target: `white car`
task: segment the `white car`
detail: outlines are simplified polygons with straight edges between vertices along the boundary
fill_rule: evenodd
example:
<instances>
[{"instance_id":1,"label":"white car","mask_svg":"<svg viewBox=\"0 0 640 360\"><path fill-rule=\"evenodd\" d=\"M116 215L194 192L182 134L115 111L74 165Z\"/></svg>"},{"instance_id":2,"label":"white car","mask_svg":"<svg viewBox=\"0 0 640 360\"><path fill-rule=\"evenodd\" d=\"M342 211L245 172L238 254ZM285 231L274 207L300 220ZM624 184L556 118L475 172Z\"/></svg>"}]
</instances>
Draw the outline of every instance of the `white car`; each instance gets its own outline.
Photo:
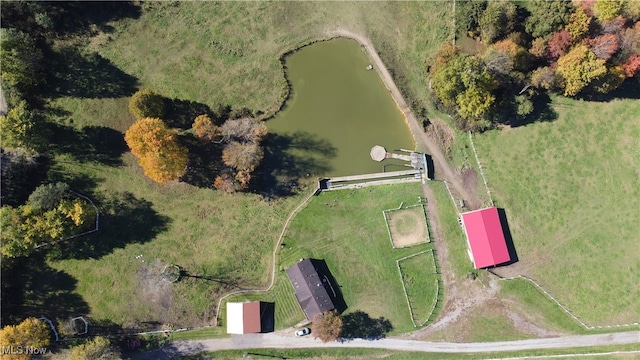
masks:
<instances>
[{"instance_id":1,"label":"white car","mask_svg":"<svg viewBox=\"0 0 640 360\"><path fill-rule=\"evenodd\" d=\"M311 333L311 329L307 327L308 328L303 328L299 330L298 329L295 333L296 336L305 336Z\"/></svg>"}]
</instances>

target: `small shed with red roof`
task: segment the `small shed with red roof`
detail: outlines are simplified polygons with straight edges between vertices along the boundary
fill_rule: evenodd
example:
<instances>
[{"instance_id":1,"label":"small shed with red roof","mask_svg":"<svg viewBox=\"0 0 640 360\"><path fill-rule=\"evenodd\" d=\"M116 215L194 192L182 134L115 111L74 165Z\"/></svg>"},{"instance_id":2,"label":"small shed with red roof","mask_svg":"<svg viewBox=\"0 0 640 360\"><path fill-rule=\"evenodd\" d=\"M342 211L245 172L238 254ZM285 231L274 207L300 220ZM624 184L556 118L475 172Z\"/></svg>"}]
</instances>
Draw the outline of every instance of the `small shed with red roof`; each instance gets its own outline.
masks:
<instances>
[{"instance_id":1,"label":"small shed with red roof","mask_svg":"<svg viewBox=\"0 0 640 360\"><path fill-rule=\"evenodd\" d=\"M227 305L227 333L232 334L237 334L258 333L262 332L261 319L261 302L249 302L239 303L229 302Z\"/></svg>"},{"instance_id":2,"label":"small shed with red roof","mask_svg":"<svg viewBox=\"0 0 640 360\"><path fill-rule=\"evenodd\" d=\"M484 268L498 265L511 261L497 207L489 207L482 209L468 212L461 214L461 221L466 235L469 251L469 255L476 269Z\"/></svg>"}]
</instances>

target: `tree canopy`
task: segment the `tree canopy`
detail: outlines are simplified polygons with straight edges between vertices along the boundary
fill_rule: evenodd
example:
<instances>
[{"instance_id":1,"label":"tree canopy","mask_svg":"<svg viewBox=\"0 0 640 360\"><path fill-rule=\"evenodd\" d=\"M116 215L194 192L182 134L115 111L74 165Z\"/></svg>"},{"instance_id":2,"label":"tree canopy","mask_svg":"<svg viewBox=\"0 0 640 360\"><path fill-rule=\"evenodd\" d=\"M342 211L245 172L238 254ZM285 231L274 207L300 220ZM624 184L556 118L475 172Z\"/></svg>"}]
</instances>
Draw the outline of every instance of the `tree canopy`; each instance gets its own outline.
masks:
<instances>
[{"instance_id":1,"label":"tree canopy","mask_svg":"<svg viewBox=\"0 0 640 360\"><path fill-rule=\"evenodd\" d=\"M571 1L565 0L547 1L549 0L532 0L529 4L528 8L531 13L529 17L526 19L525 26L526 31L534 38L545 37L563 28L567 23L573 7Z\"/></svg>"},{"instance_id":2,"label":"tree canopy","mask_svg":"<svg viewBox=\"0 0 640 360\"><path fill-rule=\"evenodd\" d=\"M159 183L166 183L177 179L184 175L188 161L188 149L180 144L177 139L175 132L171 131L163 121L157 118L143 118L134 123L125 133L125 141L131 150L132 154L138 158L139 163L144 170L146 176Z\"/></svg>"},{"instance_id":3,"label":"tree canopy","mask_svg":"<svg viewBox=\"0 0 640 360\"><path fill-rule=\"evenodd\" d=\"M136 119L149 118L160 118L164 117L165 111L165 106L163 97L148 89L141 89L135 93L130 99L129 104L129 109L131 113Z\"/></svg>"},{"instance_id":4,"label":"tree canopy","mask_svg":"<svg viewBox=\"0 0 640 360\"><path fill-rule=\"evenodd\" d=\"M37 122L35 114L29 109L26 101L20 101L17 105L10 109L5 116L0 116L0 135L3 147L10 148L21 148L26 150L32 152L39 148L42 142L40 124Z\"/></svg>"},{"instance_id":5,"label":"tree canopy","mask_svg":"<svg viewBox=\"0 0 640 360\"><path fill-rule=\"evenodd\" d=\"M565 55L559 59L556 70L563 80L564 84L564 95L573 96L577 94L585 88L590 82L607 73L607 69L605 65L605 61L597 58L597 56L584 45L578 45Z\"/></svg>"},{"instance_id":6,"label":"tree canopy","mask_svg":"<svg viewBox=\"0 0 640 360\"><path fill-rule=\"evenodd\" d=\"M341 316L334 309L317 315L312 321L312 325L311 327L313 336L320 339L324 342L335 341L341 336L343 329L343 321Z\"/></svg>"},{"instance_id":7,"label":"tree canopy","mask_svg":"<svg viewBox=\"0 0 640 360\"><path fill-rule=\"evenodd\" d=\"M120 351L114 346L111 343L107 338L98 336L80 345L73 347L70 356L70 360L119 360L121 357Z\"/></svg>"},{"instance_id":8,"label":"tree canopy","mask_svg":"<svg viewBox=\"0 0 640 360\"><path fill-rule=\"evenodd\" d=\"M0 72L0 77L4 84L17 88L22 91L37 84L40 81L39 72L42 65L42 51L36 46L34 41L27 33L11 28L2 28L0 31L0 63L2 64Z\"/></svg>"},{"instance_id":9,"label":"tree canopy","mask_svg":"<svg viewBox=\"0 0 640 360\"><path fill-rule=\"evenodd\" d=\"M0 345L3 349L10 346L16 347L21 346L30 346L36 348L40 348L47 347L51 342L52 333L48 325L44 322L35 318L31 317L24 320L19 325L10 325L3 327L0 331ZM27 360L31 357L26 351L21 354L16 354L8 355L3 353L3 359Z\"/></svg>"}]
</instances>

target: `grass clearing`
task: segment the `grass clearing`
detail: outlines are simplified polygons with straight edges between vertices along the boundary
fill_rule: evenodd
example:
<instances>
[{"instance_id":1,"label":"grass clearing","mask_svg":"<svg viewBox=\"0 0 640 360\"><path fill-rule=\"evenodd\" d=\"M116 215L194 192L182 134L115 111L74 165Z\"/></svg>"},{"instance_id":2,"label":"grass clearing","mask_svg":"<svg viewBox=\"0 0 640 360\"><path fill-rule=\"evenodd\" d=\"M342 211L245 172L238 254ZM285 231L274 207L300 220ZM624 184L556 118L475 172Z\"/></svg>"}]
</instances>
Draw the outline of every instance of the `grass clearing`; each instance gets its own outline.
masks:
<instances>
[{"instance_id":1,"label":"grass clearing","mask_svg":"<svg viewBox=\"0 0 640 360\"><path fill-rule=\"evenodd\" d=\"M401 259L400 258L397 262L401 278L404 284L413 321L416 326L423 326L432 316L433 310L438 300L440 288L440 277L437 272L433 251L428 251Z\"/></svg>"},{"instance_id":2,"label":"grass clearing","mask_svg":"<svg viewBox=\"0 0 640 360\"><path fill-rule=\"evenodd\" d=\"M498 206L505 207L523 275L534 279L588 325L609 325L640 321L640 311L636 299L640 298L640 285L637 280L640 269L637 254L638 234L638 210L640 206L640 189L637 185L640 151L636 143L640 135L640 124L637 120L640 102L630 99L601 103L554 97L552 105L559 116L555 122L536 123L523 127L488 132L476 137L476 146Z\"/></svg>"},{"instance_id":3,"label":"grass clearing","mask_svg":"<svg viewBox=\"0 0 640 360\"><path fill-rule=\"evenodd\" d=\"M429 243L402 249L392 249L381 212L403 201L408 204L417 201L417 196L421 194L421 184L412 183L361 188L357 190L345 190L325 192L313 198L291 223L284 240L284 245L279 251L279 274L274 291L265 295L257 294L249 296L240 295L232 300L245 299L267 300L280 298L285 305L281 306L276 301L276 328L285 328L305 319L295 298L294 293L284 270L302 258L324 259L338 284L348 308L345 314L358 310L364 311L372 318L384 317L392 322L393 333L402 333L413 329L396 264L397 259L431 248ZM420 282L419 286L435 287L433 282L424 283ZM293 300L294 311L288 306ZM427 270L421 269L418 273L423 274ZM432 265L425 265L430 272ZM426 288L418 291L430 292ZM296 313L297 317L286 317Z\"/></svg>"}]
</instances>

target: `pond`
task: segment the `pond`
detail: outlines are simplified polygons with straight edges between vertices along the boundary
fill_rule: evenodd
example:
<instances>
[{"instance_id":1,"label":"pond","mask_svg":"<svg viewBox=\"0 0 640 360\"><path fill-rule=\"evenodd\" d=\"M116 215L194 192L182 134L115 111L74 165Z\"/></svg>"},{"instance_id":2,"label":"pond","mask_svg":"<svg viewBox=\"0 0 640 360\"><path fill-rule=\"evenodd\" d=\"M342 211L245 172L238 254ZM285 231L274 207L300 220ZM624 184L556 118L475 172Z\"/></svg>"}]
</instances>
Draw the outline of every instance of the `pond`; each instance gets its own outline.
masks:
<instances>
[{"instance_id":1,"label":"pond","mask_svg":"<svg viewBox=\"0 0 640 360\"><path fill-rule=\"evenodd\" d=\"M282 158L282 166L304 167L310 176L339 176L381 172L384 164L392 164L389 159L381 163L371 160L369 153L373 145L382 145L388 150L403 148L413 150L415 145L404 116L395 103L376 71L367 69L370 62L365 52L356 41L348 39L334 39L309 45L285 58L287 76L292 87L291 93L281 112L267 122L272 146L282 147L274 151ZM387 171L400 170L399 166L387 166Z\"/></svg>"}]
</instances>

